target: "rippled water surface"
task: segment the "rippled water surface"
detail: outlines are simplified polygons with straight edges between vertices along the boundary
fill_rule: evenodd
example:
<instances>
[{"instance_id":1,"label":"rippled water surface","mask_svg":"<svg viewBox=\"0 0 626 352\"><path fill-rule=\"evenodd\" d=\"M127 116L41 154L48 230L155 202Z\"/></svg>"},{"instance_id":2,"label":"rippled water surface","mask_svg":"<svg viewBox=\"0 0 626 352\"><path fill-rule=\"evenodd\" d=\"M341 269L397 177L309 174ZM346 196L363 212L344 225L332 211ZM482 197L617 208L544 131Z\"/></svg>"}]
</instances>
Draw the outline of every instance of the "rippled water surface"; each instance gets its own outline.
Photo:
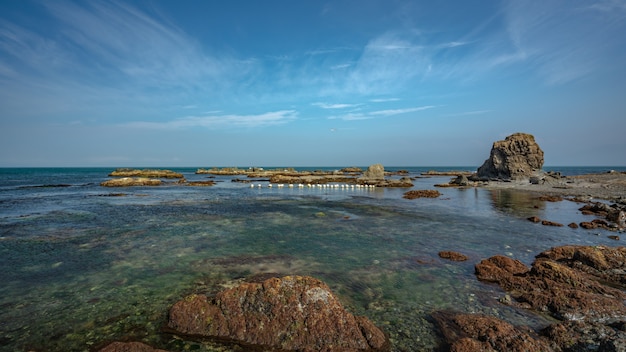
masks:
<instances>
[{"instance_id":1,"label":"rippled water surface","mask_svg":"<svg viewBox=\"0 0 626 352\"><path fill-rule=\"evenodd\" d=\"M429 312L446 309L493 314L515 323L541 327L547 318L500 306L496 300L504 294L496 287L478 282L473 275L474 263L493 254L505 254L530 264L537 253L553 246L566 244L617 245L603 232L542 226L525 220L529 215L567 224L588 219L577 211L580 205L569 201L552 203L540 201L526 194L500 190L442 188L439 199L402 199L405 189L250 188L247 184L229 182L231 177L217 177L214 187L165 186L149 188L105 188L98 186L112 169L0 169L0 349L4 351L91 351L115 339L143 341L164 349L217 351L229 348L205 342L184 341L161 332L170 306L190 292L212 293L244 278L264 273L311 275L327 282L350 312L367 316L390 335L395 350L434 350L439 339L429 318ZM453 262L437 258L440 250L455 250L471 257L468 262ZM416 178L414 189L434 189L434 184L448 182L448 177ZM189 181L207 178L187 169L181 170ZM408 168L415 178L422 169Z\"/></svg>"}]
</instances>

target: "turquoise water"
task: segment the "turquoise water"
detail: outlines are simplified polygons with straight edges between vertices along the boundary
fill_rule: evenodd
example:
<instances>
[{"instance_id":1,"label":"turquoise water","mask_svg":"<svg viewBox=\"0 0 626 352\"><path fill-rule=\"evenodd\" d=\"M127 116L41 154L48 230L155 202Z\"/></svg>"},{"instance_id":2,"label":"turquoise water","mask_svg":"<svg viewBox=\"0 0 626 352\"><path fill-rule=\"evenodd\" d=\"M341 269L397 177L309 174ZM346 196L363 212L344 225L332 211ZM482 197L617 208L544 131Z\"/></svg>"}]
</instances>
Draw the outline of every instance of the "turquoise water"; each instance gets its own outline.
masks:
<instances>
[{"instance_id":1,"label":"turquoise water","mask_svg":"<svg viewBox=\"0 0 626 352\"><path fill-rule=\"evenodd\" d=\"M539 201L525 194L506 190L462 189L438 189L443 195L436 199L403 200L404 189L347 189L251 188L246 184L231 182L232 177L217 177L214 187L105 188L98 186L112 169L0 169L0 351L91 351L111 340L139 340L167 350L219 351L229 348L205 342L186 341L160 332L172 304L191 292L212 293L249 276L268 273L310 275L327 282L351 313L367 316L390 335L395 350L434 350L439 340L428 314L434 310L447 309L493 314L512 322L539 327L548 322L547 318L500 306L496 299L504 294L498 288L476 281L472 268L480 259L501 253L530 263L536 254L553 246L566 244L619 245L604 232L542 226L525 220L532 215L566 224L589 219L576 211L581 205L568 201L553 203ZM470 256L469 262L457 263L437 258L440 250L454 250ZM433 189L434 184L447 182L449 177L416 178L414 189ZM624 168L551 168L567 175ZM188 180L204 180L207 175L194 175L195 169L173 169L184 173ZM403 168L415 176L433 168ZM471 170L476 168L453 167L440 169Z\"/></svg>"}]
</instances>

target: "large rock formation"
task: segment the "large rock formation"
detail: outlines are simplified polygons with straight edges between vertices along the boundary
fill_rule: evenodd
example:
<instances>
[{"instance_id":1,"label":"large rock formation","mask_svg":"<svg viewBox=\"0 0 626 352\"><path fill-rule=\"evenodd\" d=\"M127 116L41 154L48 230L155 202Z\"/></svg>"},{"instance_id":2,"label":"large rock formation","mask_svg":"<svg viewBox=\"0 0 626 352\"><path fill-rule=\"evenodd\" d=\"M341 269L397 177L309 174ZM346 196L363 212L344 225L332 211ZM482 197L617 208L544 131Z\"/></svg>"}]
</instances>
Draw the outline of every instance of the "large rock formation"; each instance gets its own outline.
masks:
<instances>
[{"instance_id":1,"label":"large rock formation","mask_svg":"<svg viewBox=\"0 0 626 352\"><path fill-rule=\"evenodd\" d=\"M384 180L385 176L384 167L382 164L374 164L369 166L367 170L363 173L362 177L358 179L360 183L376 183Z\"/></svg>"},{"instance_id":2,"label":"large rock formation","mask_svg":"<svg viewBox=\"0 0 626 352\"><path fill-rule=\"evenodd\" d=\"M388 350L389 343L384 333L365 317L356 317L345 310L326 284L314 278L297 276L288 276L281 278L272 278L260 283L244 283L236 287L218 293L215 298L211 299L204 295L192 295L176 303L170 310L168 327L177 333L192 336L201 336L232 341L250 347L257 346L268 349L310 351L375 351Z\"/></svg>"},{"instance_id":3,"label":"large rock formation","mask_svg":"<svg viewBox=\"0 0 626 352\"><path fill-rule=\"evenodd\" d=\"M477 177L480 179L520 179L529 178L543 167L544 159L544 154L532 135L523 133L516 133L507 137L502 141L495 141L491 150L490 156L477 171Z\"/></svg>"}]
</instances>

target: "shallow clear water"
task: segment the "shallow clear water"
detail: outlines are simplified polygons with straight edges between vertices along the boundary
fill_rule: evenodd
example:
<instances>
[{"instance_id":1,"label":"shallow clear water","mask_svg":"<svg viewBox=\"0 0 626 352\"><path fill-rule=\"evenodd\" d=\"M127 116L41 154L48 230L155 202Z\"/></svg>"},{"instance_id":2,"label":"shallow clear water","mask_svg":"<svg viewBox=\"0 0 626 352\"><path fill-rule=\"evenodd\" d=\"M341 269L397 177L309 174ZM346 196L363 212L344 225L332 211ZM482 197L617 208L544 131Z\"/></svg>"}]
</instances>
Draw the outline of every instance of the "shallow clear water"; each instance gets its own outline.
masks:
<instances>
[{"instance_id":1,"label":"shallow clear water","mask_svg":"<svg viewBox=\"0 0 626 352\"><path fill-rule=\"evenodd\" d=\"M530 264L537 253L553 246L566 244L619 245L604 232L542 226L525 220L530 215L567 224L589 219L578 212L579 204L567 201L552 203L539 201L526 194L506 190L462 189L438 189L444 194L436 199L403 200L404 189L347 189L251 188L246 184L230 182L231 177L218 177L214 187L101 188L99 184L112 169L0 169L0 351L88 351L116 338L143 341L164 349L217 351L225 348L205 342L184 341L160 332L172 304L190 292L212 293L239 279L262 273L310 275L327 282L350 312L367 316L389 333L395 350L433 350L439 342L428 313L443 309L494 314L517 324L540 326L547 323L547 318L500 306L496 299L504 294L496 287L478 282L473 275L475 262L496 254L505 254ZM459 263L438 259L438 251L453 250L469 255L470 261ZM448 182L449 177L417 178L414 189L433 189L433 184ZM194 169L184 169L187 180L205 179L206 175L193 175ZM407 168L413 177L430 168Z\"/></svg>"}]
</instances>

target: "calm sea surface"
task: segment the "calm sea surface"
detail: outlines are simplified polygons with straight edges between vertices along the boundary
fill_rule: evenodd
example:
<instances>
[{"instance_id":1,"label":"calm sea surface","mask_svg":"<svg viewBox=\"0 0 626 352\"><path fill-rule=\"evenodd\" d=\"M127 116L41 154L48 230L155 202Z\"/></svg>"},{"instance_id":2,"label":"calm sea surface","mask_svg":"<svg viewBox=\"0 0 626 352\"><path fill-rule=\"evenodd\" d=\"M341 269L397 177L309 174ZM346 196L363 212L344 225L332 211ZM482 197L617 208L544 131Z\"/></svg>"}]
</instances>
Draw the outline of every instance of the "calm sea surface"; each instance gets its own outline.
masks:
<instances>
[{"instance_id":1,"label":"calm sea surface","mask_svg":"<svg viewBox=\"0 0 626 352\"><path fill-rule=\"evenodd\" d=\"M310 275L327 282L350 312L368 317L390 334L395 351L434 350L439 340L428 313L444 309L492 314L514 323L538 327L548 323L548 318L502 306L496 301L504 293L494 286L478 282L473 273L476 261L497 254L504 254L530 264L536 254L551 247L566 244L619 245L604 232L542 226L526 220L530 215L567 224L588 219L577 210L581 205L568 201L548 203L514 191L474 189L438 189L443 195L436 199L403 200L404 189L251 188L246 184L231 182L232 177L216 177L214 187L163 186L159 187L105 188L99 185L113 168L9 168L0 170L0 351L91 351L112 340L135 340L173 351L191 350L206 351L229 350L207 342L184 341L160 332L172 304L191 292L213 293L236 280L262 273ZM579 168L546 168L567 175L614 170L626 171L625 167ZM412 177L429 170L476 170L475 166L442 168L388 167L386 171L409 170ZM453 250L469 255L470 261L459 263L438 259L438 251ZM449 182L449 177L416 178L414 189L434 189L433 184ZM195 169L174 169L190 180L206 180L208 175L194 175Z\"/></svg>"}]
</instances>

